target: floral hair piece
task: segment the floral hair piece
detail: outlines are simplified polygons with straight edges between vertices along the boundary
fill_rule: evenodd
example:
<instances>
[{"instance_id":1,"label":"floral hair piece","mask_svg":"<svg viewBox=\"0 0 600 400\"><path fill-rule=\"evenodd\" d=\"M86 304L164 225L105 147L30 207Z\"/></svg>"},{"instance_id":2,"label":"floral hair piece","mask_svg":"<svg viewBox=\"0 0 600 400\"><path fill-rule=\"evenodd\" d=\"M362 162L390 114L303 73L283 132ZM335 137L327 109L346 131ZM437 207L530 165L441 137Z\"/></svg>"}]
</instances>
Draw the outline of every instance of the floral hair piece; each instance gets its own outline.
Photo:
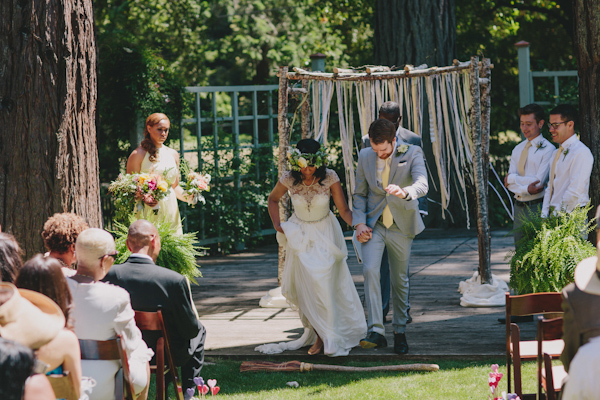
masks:
<instances>
[{"instance_id":1,"label":"floral hair piece","mask_svg":"<svg viewBox=\"0 0 600 400\"><path fill-rule=\"evenodd\" d=\"M295 171L299 171L303 168L309 166L313 166L317 168L327 165L327 153L325 149L321 148L315 153L302 153L296 148L290 148L287 156L291 169Z\"/></svg>"}]
</instances>

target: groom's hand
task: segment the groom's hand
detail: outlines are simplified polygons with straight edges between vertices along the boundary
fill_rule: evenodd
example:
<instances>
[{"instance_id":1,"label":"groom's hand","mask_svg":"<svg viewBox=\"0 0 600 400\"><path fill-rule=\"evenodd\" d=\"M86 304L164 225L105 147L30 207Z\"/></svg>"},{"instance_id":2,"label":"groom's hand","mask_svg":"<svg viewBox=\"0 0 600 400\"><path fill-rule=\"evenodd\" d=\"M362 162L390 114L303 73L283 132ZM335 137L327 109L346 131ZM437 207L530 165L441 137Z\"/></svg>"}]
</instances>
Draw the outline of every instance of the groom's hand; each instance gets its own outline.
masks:
<instances>
[{"instance_id":1,"label":"groom's hand","mask_svg":"<svg viewBox=\"0 0 600 400\"><path fill-rule=\"evenodd\" d=\"M400 187L396 185L392 184L389 184L385 189L386 192L390 194L398 197L402 199L404 199L407 197L408 193Z\"/></svg>"},{"instance_id":2,"label":"groom's hand","mask_svg":"<svg viewBox=\"0 0 600 400\"><path fill-rule=\"evenodd\" d=\"M371 236L372 229L370 228L365 224L361 223L356 226L356 230L357 238L360 243L364 243L371 239L372 234Z\"/></svg>"}]
</instances>

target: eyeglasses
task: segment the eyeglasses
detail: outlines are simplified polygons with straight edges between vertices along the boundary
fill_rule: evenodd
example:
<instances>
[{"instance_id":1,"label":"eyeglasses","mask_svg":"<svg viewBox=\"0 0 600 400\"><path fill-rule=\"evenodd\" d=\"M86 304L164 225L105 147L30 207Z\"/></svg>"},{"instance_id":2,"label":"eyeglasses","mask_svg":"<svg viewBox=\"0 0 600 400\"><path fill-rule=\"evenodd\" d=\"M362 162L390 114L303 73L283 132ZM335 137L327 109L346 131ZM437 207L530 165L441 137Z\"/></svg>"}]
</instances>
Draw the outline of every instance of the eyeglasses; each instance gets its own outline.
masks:
<instances>
[{"instance_id":1,"label":"eyeglasses","mask_svg":"<svg viewBox=\"0 0 600 400\"><path fill-rule=\"evenodd\" d=\"M558 129L558 128L561 124L565 124L571 121L569 120L565 121L556 123L547 123L548 128L551 129Z\"/></svg>"},{"instance_id":2,"label":"eyeglasses","mask_svg":"<svg viewBox=\"0 0 600 400\"><path fill-rule=\"evenodd\" d=\"M119 254L118 251L116 251L112 254L106 254L98 258L100 259L104 258L106 256L112 257L114 261L118 255Z\"/></svg>"}]
</instances>

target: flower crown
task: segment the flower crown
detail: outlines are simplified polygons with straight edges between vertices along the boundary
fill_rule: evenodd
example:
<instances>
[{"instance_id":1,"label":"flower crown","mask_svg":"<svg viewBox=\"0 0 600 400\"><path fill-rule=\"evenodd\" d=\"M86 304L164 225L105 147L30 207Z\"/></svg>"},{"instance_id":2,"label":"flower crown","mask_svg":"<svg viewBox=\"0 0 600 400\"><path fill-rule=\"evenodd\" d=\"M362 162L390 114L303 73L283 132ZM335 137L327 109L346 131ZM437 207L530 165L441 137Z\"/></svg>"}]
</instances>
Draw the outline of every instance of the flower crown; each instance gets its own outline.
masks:
<instances>
[{"instance_id":1,"label":"flower crown","mask_svg":"<svg viewBox=\"0 0 600 400\"><path fill-rule=\"evenodd\" d=\"M302 153L296 148L290 148L287 156L291 169L295 171L299 171L303 168L309 166L313 166L317 168L327 165L327 153L325 149L321 148L315 153Z\"/></svg>"}]
</instances>

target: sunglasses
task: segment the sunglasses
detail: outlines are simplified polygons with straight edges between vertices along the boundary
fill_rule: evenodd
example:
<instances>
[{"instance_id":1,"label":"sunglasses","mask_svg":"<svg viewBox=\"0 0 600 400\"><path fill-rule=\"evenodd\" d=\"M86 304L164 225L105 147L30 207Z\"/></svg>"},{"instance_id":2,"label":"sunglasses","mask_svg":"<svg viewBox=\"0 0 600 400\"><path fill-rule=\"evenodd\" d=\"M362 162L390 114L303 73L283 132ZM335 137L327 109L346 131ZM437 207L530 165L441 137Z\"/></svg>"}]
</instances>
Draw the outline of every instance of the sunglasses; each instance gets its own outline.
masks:
<instances>
[{"instance_id":1,"label":"sunglasses","mask_svg":"<svg viewBox=\"0 0 600 400\"><path fill-rule=\"evenodd\" d=\"M106 256L112 257L114 261L118 255L119 254L118 251L116 251L112 254L106 254L98 258L101 259Z\"/></svg>"}]
</instances>

